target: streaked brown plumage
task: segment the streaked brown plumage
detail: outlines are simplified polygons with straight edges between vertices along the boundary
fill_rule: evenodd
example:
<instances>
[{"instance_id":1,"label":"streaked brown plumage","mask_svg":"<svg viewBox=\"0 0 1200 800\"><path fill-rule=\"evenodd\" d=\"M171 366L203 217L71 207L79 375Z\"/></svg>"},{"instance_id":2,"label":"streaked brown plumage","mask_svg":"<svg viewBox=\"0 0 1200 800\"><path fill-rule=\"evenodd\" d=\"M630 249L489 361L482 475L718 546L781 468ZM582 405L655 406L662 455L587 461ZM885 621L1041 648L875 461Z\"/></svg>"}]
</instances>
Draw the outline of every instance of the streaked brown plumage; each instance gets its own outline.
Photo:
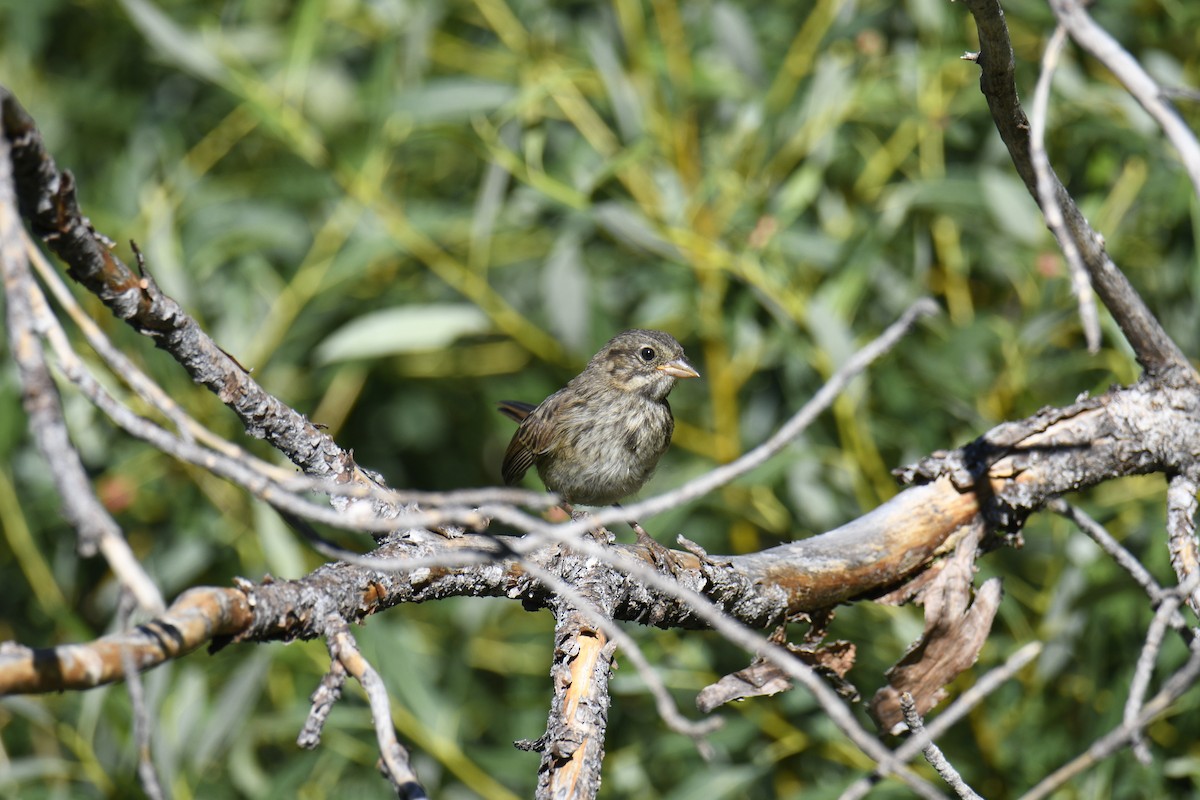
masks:
<instances>
[{"instance_id":1,"label":"streaked brown plumage","mask_svg":"<svg viewBox=\"0 0 1200 800\"><path fill-rule=\"evenodd\" d=\"M670 444L674 423L667 397L678 379L698 377L698 373L686 359L682 346L670 335L659 331L633 329L616 335L590 360L584 371L536 407L514 401L501 402L501 412L521 423L505 453L502 470L506 484L518 483L530 467L535 467L547 488L568 502L589 505L612 505L644 486Z\"/></svg>"}]
</instances>

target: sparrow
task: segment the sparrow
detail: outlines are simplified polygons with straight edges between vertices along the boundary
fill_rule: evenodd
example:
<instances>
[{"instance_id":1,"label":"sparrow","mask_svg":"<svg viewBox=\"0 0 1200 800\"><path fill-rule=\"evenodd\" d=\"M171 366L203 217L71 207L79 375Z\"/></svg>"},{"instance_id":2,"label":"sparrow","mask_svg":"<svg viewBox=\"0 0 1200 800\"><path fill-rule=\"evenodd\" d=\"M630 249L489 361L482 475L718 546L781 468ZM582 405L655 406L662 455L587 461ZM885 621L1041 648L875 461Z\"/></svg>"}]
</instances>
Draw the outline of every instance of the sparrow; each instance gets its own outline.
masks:
<instances>
[{"instance_id":1,"label":"sparrow","mask_svg":"<svg viewBox=\"0 0 1200 800\"><path fill-rule=\"evenodd\" d=\"M566 503L599 506L611 505L636 492L647 482L670 443L675 423L667 397L679 379L700 377L675 338L661 331L634 329L620 332L595 354L581 373L537 406L517 401L501 401L499 411L520 423L503 457L502 472L506 485L518 483L531 467L535 467L547 489L561 496ZM630 522L641 543L663 549L635 523Z\"/></svg>"}]
</instances>

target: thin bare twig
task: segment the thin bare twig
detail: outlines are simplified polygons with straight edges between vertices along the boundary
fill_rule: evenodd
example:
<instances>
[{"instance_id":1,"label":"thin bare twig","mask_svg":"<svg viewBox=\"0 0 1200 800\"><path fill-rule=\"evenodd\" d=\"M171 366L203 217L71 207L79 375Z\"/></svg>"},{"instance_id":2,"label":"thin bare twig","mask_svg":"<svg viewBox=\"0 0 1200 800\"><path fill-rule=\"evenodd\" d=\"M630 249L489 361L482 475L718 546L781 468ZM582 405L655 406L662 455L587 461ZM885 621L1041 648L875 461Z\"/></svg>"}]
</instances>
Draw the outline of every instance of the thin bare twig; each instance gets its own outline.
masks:
<instances>
[{"instance_id":1,"label":"thin bare twig","mask_svg":"<svg viewBox=\"0 0 1200 800\"><path fill-rule=\"evenodd\" d=\"M1050 165L1044 142L1048 111L1048 102L1054 71L1066 41L1066 30L1061 24L1055 31L1046 47L1042 62L1042 69L1035 89L1030 127L1030 155L1037 177L1037 192L1046 222L1058 241L1066 259L1078 305L1088 351L1094 354L1100 349L1100 326L1089 274L1078 247L1067 229L1056 187L1056 179Z\"/></svg>"},{"instance_id":2,"label":"thin bare twig","mask_svg":"<svg viewBox=\"0 0 1200 800\"><path fill-rule=\"evenodd\" d=\"M463 506L413 511L404 506L391 516L379 515L379 505L357 504L345 511L316 504L286 489L281 485L277 468L262 468L263 463L237 447L222 447L220 452L198 444L199 437L177 435L158 424L138 415L114 398L99 382L71 347L69 340L34 284L30 281L27 285L30 306L34 313L38 328L51 344L65 375L91 403L101 410L122 430L185 462L194 464L231 481L275 506L290 513L344 529L372 532L389 532L397 529L424 528L459 525L471 528L485 527L490 519L477 509Z\"/></svg>"},{"instance_id":3,"label":"thin bare twig","mask_svg":"<svg viewBox=\"0 0 1200 800\"><path fill-rule=\"evenodd\" d=\"M344 664L339 660L333 659L328 670L310 697L311 709L297 739L297 745L306 749L314 749L319 745L322 730L336 702L340 699L347 674Z\"/></svg>"},{"instance_id":4,"label":"thin bare twig","mask_svg":"<svg viewBox=\"0 0 1200 800\"><path fill-rule=\"evenodd\" d=\"M965 800L983 800L964 780L961 775L946 758L939 747L931 741L922 749L926 759L959 797ZM913 734L918 735L924 731L923 720L917 711L916 702L910 692L903 692L899 698L906 725Z\"/></svg>"},{"instance_id":5,"label":"thin bare twig","mask_svg":"<svg viewBox=\"0 0 1200 800\"><path fill-rule=\"evenodd\" d=\"M1136 664L1124 710L1123 722L1131 731L1131 747L1135 756L1143 765L1148 766L1152 763L1152 758L1140 727L1136 725L1138 715L1145 697L1170 619L1176 612L1183 599L1177 595L1172 595L1164 600L1156 611L1148 628L1144 643Z\"/></svg>"},{"instance_id":6,"label":"thin bare twig","mask_svg":"<svg viewBox=\"0 0 1200 800\"><path fill-rule=\"evenodd\" d=\"M1040 654L1042 647L1041 642L1031 642L1018 649L1004 663L986 673L958 697L931 722L925 723L923 732L911 736L892 753L896 760L906 763L922 751L927 744L936 740L971 711L978 704ZM862 800L881 776L877 771L849 785L839 800Z\"/></svg>"},{"instance_id":7,"label":"thin bare twig","mask_svg":"<svg viewBox=\"0 0 1200 800\"><path fill-rule=\"evenodd\" d=\"M142 680L130 651L122 649L122 663L124 668L126 687L130 700L134 732L134 740L137 751L138 773L142 788L150 800L163 800L165 795L153 762L152 751L152 726ZM122 593L118 618L124 628L130 624L137 603L136 598L127 590Z\"/></svg>"},{"instance_id":8,"label":"thin bare twig","mask_svg":"<svg viewBox=\"0 0 1200 800\"><path fill-rule=\"evenodd\" d=\"M1067 230L1082 256L1094 288L1129 342L1139 363L1153 377L1195 384L1200 378L1185 355L1166 332L1122 272L1114 265L1104 250L1103 240L1090 226L1059 180L1054 178L1054 189L1058 205L1062 208ZM963 0L975 20L981 49L972 59L981 69L980 83L997 129L1009 152L1015 168L1033 197L1040 202L1037 175L1030 157L1029 122L1021 108L1014 81L1015 61L1006 21L999 0Z\"/></svg>"},{"instance_id":9,"label":"thin bare twig","mask_svg":"<svg viewBox=\"0 0 1200 800\"><path fill-rule=\"evenodd\" d=\"M1200 679L1200 636L1192 640L1190 656L1186 663L1170 677L1162 689L1141 708L1135 719L1126 721L1098 739L1085 751L1047 776L1024 795L1020 800L1043 800L1074 777L1084 772L1129 744L1141 729L1169 710L1174 703Z\"/></svg>"},{"instance_id":10,"label":"thin bare twig","mask_svg":"<svg viewBox=\"0 0 1200 800\"><path fill-rule=\"evenodd\" d=\"M281 489L298 494L312 492L351 499L370 499L395 507L412 504L435 508L503 503L533 508L550 508L560 501L555 495L511 487L482 487L445 492L393 489L370 482L337 484L325 479L302 474L261 459L237 445L215 434L185 411L148 376L117 348L82 308L55 269L26 236L27 253L34 268L58 304L70 317L83 334L89 345L105 362L114 374L134 390L142 399L161 413L173 424L184 441L191 439L227 456L246 463L265 477L275 481Z\"/></svg>"},{"instance_id":11,"label":"thin bare twig","mask_svg":"<svg viewBox=\"0 0 1200 800\"><path fill-rule=\"evenodd\" d=\"M1047 509L1071 521L1090 538L1137 582L1155 604L1160 603L1167 593L1157 581L1135 556L1126 549L1099 524L1084 511L1060 498L1055 498L1046 505ZM1178 620L1181 624L1184 620L1179 616Z\"/></svg>"},{"instance_id":12,"label":"thin bare twig","mask_svg":"<svg viewBox=\"0 0 1200 800\"><path fill-rule=\"evenodd\" d=\"M966 716L974 707L1017 673L1041 653L1043 645L1039 642L1030 642L1017 650L1002 664L990 670L957 698L931 722L925 721L925 731L931 741L939 737L953 725ZM910 758L919 750L923 743L922 737L916 736L907 741L897 751L897 755L902 758Z\"/></svg>"},{"instance_id":13,"label":"thin bare twig","mask_svg":"<svg viewBox=\"0 0 1200 800\"><path fill-rule=\"evenodd\" d=\"M327 643L331 658L342 663L348 673L357 679L367 695L381 755L381 770L393 785L398 797L408 800L423 800L428 797L411 767L406 749L399 743L391 716L389 697L383 681L379 674L361 653L345 621L336 615L331 615L326 619Z\"/></svg>"},{"instance_id":14,"label":"thin bare twig","mask_svg":"<svg viewBox=\"0 0 1200 800\"><path fill-rule=\"evenodd\" d=\"M120 378L175 425L178 436L164 429L154 433L153 423L117 409L117 401L105 395L98 381L82 377L90 372L71 347L65 333L40 296L34 300L40 327L50 339L67 375L84 390L84 394L128 432L183 460L213 471L260 496L264 496L298 514L344 528L384 533L399 527L422 527L423 521L419 513L405 512L403 519L382 518L364 523L358 508L349 515L309 503L298 494L316 492L339 497L374 500L385 508L403 508L408 504L417 503L435 508L425 526L456 524L484 525L487 518L476 511L474 505L503 503L538 508L550 507L558 501L553 495L503 487L488 487L450 492L418 492L393 490L371 483L337 484L278 467L215 435L180 408L169 396L115 347L80 307L59 277L31 243L26 249L44 282L84 334L90 345ZM296 495L282 498L280 492Z\"/></svg>"},{"instance_id":15,"label":"thin bare twig","mask_svg":"<svg viewBox=\"0 0 1200 800\"><path fill-rule=\"evenodd\" d=\"M9 143L6 138L0 144L0 262L7 301L7 322L10 348L21 384L24 404L36 444L49 466L67 518L79 538L79 551L86 556L101 552L120 582L132 592L144 609L152 613L161 612L165 607L162 595L131 550L120 528L95 495L79 455L72 442L63 417L60 396L47 367L39 336L41 329L36 298L40 298L29 267L24 244L24 233L15 211Z\"/></svg>"},{"instance_id":16,"label":"thin bare twig","mask_svg":"<svg viewBox=\"0 0 1200 800\"><path fill-rule=\"evenodd\" d=\"M306 418L263 390L238 363L220 348L176 302L162 293L148 274L137 274L113 254L110 240L95 231L79 210L73 175L60 171L45 147L35 123L8 90L0 86L0 119L6 140L12 144L11 160L20 179L15 187L17 203L35 235L70 266L70 274L106 304L116 316L142 334L153 338L157 346L172 355L196 382L210 389L239 417L249 435L264 438L310 475L362 479L349 455Z\"/></svg>"},{"instance_id":17,"label":"thin bare twig","mask_svg":"<svg viewBox=\"0 0 1200 800\"><path fill-rule=\"evenodd\" d=\"M1106 66L1145 110L1159 125L1178 152L1193 185L1193 191L1200 199L1200 143L1187 124L1167 100L1167 94L1131 54L1126 51L1114 38L1091 18L1084 5L1076 0L1051 0L1050 4L1061 26L1069 32L1072 39Z\"/></svg>"}]
</instances>

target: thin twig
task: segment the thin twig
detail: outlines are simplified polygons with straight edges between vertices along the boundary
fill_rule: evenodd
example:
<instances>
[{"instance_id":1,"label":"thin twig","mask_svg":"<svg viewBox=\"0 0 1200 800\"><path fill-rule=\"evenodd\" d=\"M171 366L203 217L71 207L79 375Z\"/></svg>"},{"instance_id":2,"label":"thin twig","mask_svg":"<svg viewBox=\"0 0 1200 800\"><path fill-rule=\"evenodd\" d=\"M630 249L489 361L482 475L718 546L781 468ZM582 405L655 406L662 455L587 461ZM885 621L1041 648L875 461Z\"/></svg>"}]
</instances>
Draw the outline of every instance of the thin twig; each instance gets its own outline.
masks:
<instances>
[{"instance_id":1,"label":"thin twig","mask_svg":"<svg viewBox=\"0 0 1200 800\"><path fill-rule=\"evenodd\" d=\"M128 649L122 649L122 662L125 674L126 689L130 699L135 743L137 750L138 774L143 790L150 800L163 800L165 795L153 762L152 751L152 727L143 684L132 654ZM138 601L126 590L122 595L118 617L123 628L129 626Z\"/></svg>"},{"instance_id":2,"label":"thin twig","mask_svg":"<svg viewBox=\"0 0 1200 800\"><path fill-rule=\"evenodd\" d=\"M347 672L341 660L333 659L328 670L310 697L311 707L305 722L297 738L297 745L306 749L314 749L319 745L322 730L336 702L340 699Z\"/></svg>"},{"instance_id":3,"label":"thin twig","mask_svg":"<svg viewBox=\"0 0 1200 800\"><path fill-rule=\"evenodd\" d=\"M35 299L40 329L49 337L68 377L82 389L85 395L130 434L149 441L164 452L207 469L280 506L286 507L292 513L344 528L369 532L385 532L401 527L435 527L456 524L479 526L487 522L472 506L485 503L506 503L538 508L549 507L558 501L553 495L509 488L489 487L451 492L416 492L392 490L379 485L362 483L341 485L282 469L219 437L184 412L155 383L113 346L96 325L85 315L57 275L33 247L33 263L61 306L72 316L90 344L110 366L114 373L175 424L180 434L175 435L133 414L117 410L118 402L107 395L97 380L84 377L90 371L71 347L65 334L40 297ZM368 521L361 516L358 507L350 514L311 504L298 495L307 491L358 499L372 499L390 508L402 508L413 502L433 508L428 515L406 511L398 518L381 517Z\"/></svg>"},{"instance_id":4,"label":"thin twig","mask_svg":"<svg viewBox=\"0 0 1200 800\"><path fill-rule=\"evenodd\" d=\"M898 761L907 763L929 743L935 741L955 724L963 718L977 705L1041 653L1042 646L1041 642L1031 642L1018 649L1001 665L990 670L959 696L931 722L925 723L923 732L910 737L894 751L893 756ZM850 785L840 796L840 800L859 800L869 792L873 784L882 777L877 771Z\"/></svg>"},{"instance_id":5,"label":"thin twig","mask_svg":"<svg viewBox=\"0 0 1200 800\"><path fill-rule=\"evenodd\" d=\"M1023 795L1021 800L1041 800L1048 797L1067 782L1128 745L1138 731L1144 728L1162 714L1166 713L1183 694L1194 686L1200 675L1200 636L1193 639L1189 660L1170 677L1158 694L1143 706L1134 721L1126 721L1095 741L1086 751L1054 771Z\"/></svg>"},{"instance_id":6,"label":"thin twig","mask_svg":"<svg viewBox=\"0 0 1200 800\"><path fill-rule=\"evenodd\" d=\"M1148 628L1144 643L1136 664L1124 710L1123 721L1131 731L1131 746L1133 753L1140 763L1148 767L1152 762L1151 754L1140 729L1135 723L1145 697L1170 619L1175 613L1182 601L1179 596L1172 596L1165 599L1156 611Z\"/></svg>"},{"instance_id":7,"label":"thin twig","mask_svg":"<svg viewBox=\"0 0 1200 800\"><path fill-rule=\"evenodd\" d=\"M931 741L923 749L923 753L930 764L962 800L984 800L963 779L961 775L946 758L940 748ZM903 692L900 697L900 705L908 728L915 735L921 734L924 730L923 720L917 711L915 700L910 692Z\"/></svg>"},{"instance_id":8,"label":"thin twig","mask_svg":"<svg viewBox=\"0 0 1200 800\"><path fill-rule=\"evenodd\" d=\"M1135 556L1125 548L1101 525L1080 508L1071 504L1060 498L1054 498L1046 506L1049 510L1071 521L1090 538L1137 582L1155 604L1161 602L1166 593L1154 577ZM1182 616L1178 621L1183 622Z\"/></svg>"},{"instance_id":9,"label":"thin twig","mask_svg":"<svg viewBox=\"0 0 1200 800\"><path fill-rule=\"evenodd\" d=\"M1067 229L1056 189L1056 181L1050 165L1044 142L1047 122L1050 89L1057 63L1066 41L1066 30L1061 24L1054 32L1043 54L1042 68L1035 90L1030 121L1030 156L1037 175L1037 191L1047 224L1057 239L1066 259L1078 305L1088 351L1094 354L1100 350L1100 329L1095 300L1087 268L1079 249Z\"/></svg>"},{"instance_id":10,"label":"thin twig","mask_svg":"<svg viewBox=\"0 0 1200 800\"><path fill-rule=\"evenodd\" d=\"M203 446L190 436L180 436L137 414L115 399L97 380L71 346L68 338L35 286L29 283L30 301L37 316L38 326L53 348L65 375L90 402L106 414L116 425L127 433L182 461L194 464L227 479L275 506L296 515L341 528L366 532L390 532L398 529L435 528L451 525L479 528L488 525L489 517L476 508L458 507L411 511L404 506L391 517L379 516L378 507L362 504L352 506L348 511L317 504L283 488L272 470L256 469L256 461L238 448L233 448L232 455Z\"/></svg>"},{"instance_id":11,"label":"thin twig","mask_svg":"<svg viewBox=\"0 0 1200 800\"><path fill-rule=\"evenodd\" d=\"M1063 209L1067 229L1082 255L1094 288L1129 342L1138 361L1150 376L1194 385L1200 377L1178 345L1166 332L1124 274L1113 263L1105 251L1102 238L1093 230L1061 183L1054 178L1056 204ZM1006 21L999 0L962 0L976 21L980 45L979 53L972 59L981 67L980 84L997 129L1009 152L1015 168L1032 196L1040 201L1037 175L1030 158L1029 123L1021 107L1014 82L1015 60Z\"/></svg>"},{"instance_id":12,"label":"thin twig","mask_svg":"<svg viewBox=\"0 0 1200 800\"><path fill-rule=\"evenodd\" d=\"M345 621L336 615L330 615L326 620L327 645L332 658L342 663L348 673L357 679L367 695L381 755L381 770L393 785L398 797L408 800L424 800L428 796L410 766L407 750L399 743L391 716L390 703L386 687L380 675L361 653Z\"/></svg>"},{"instance_id":13,"label":"thin twig","mask_svg":"<svg viewBox=\"0 0 1200 800\"><path fill-rule=\"evenodd\" d=\"M120 528L95 495L78 452L72 441L63 416L60 397L46 364L45 355L39 340L40 326L38 299L44 302L31 274L24 244L24 232L15 213L9 144L6 138L0 144L0 268L3 272L9 344L22 388L24 404L36 444L49 466L67 518L79 537L79 550L85 555L101 552L121 584L130 590L144 609L157 614L166 607L162 596L130 548Z\"/></svg>"},{"instance_id":14,"label":"thin twig","mask_svg":"<svg viewBox=\"0 0 1200 800\"><path fill-rule=\"evenodd\" d=\"M1167 95L1132 55L1125 50L1114 38L1091 18L1084 5L1076 0L1051 0L1050 4L1061 26L1069 32L1072 39L1106 66L1145 110L1159 125L1178 152L1191 180L1196 197L1200 199L1200 143L1188 125L1166 99Z\"/></svg>"}]
</instances>

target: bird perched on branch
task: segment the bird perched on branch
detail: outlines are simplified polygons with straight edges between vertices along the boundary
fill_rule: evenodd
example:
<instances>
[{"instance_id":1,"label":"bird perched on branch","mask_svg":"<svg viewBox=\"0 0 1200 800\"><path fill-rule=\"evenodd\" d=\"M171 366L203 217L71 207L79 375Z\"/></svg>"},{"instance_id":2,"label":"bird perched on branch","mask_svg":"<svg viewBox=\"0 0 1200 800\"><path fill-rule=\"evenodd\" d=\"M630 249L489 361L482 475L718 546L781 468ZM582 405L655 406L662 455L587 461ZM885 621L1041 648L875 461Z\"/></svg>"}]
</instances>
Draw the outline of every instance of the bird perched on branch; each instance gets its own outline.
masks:
<instances>
[{"instance_id":1,"label":"bird perched on branch","mask_svg":"<svg viewBox=\"0 0 1200 800\"><path fill-rule=\"evenodd\" d=\"M611 505L639 490L647 482L670 443L675 423L666 397L679 379L700 377L673 336L660 331L633 329L617 334L589 362L581 374L537 406L517 401L501 401L500 411L520 423L505 453L501 470L506 484L517 484L532 465L548 489L572 504ZM642 544L658 551L663 547L652 540L636 522L630 522Z\"/></svg>"}]
</instances>

